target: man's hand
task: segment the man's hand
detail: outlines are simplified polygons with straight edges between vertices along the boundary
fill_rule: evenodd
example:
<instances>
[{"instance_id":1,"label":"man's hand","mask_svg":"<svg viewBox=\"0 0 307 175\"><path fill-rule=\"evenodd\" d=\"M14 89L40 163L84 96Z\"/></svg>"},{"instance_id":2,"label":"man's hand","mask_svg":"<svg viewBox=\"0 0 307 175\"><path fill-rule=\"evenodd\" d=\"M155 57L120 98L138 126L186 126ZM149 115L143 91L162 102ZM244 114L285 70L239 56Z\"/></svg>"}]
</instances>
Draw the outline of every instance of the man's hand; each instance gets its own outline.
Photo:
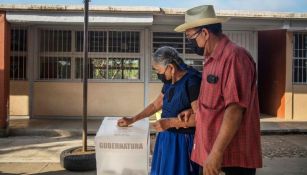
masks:
<instances>
[{"instance_id":1,"label":"man's hand","mask_svg":"<svg viewBox=\"0 0 307 175\"><path fill-rule=\"evenodd\" d=\"M221 166L223 158L223 154L215 152L211 152L207 158L207 159L204 164L203 169L203 174L206 175L219 175L221 168Z\"/></svg>"},{"instance_id":2,"label":"man's hand","mask_svg":"<svg viewBox=\"0 0 307 175\"><path fill-rule=\"evenodd\" d=\"M117 123L118 126L123 127L127 127L133 123L135 122L133 118L126 117L122 117L124 118L119 119Z\"/></svg>"},{"instance_id":3,"label":"man's hand","mask_svg":"<svg viewBox=\"0 0 307 175\"><path fill-rule=\"evenodd\" d=\"M170 120L168 119L161 119L157 121L153 124L153 126L157 132L161 132L166 130L170 128L171 127Z\"/></svg>"},{"instance_id":4,"label":"man's hand","mask_svg":"<svg viewBox=\"0 0 307 175\"><path fill-rule=\"evenodd\" d=\"M193 110L192 109L188 109L186 110L185 110L178 114L178 116L177 116L179 120L184 122L188 122L188 121L190 117L193 113Z\"/></svg>"},{"instance_id":5,"label":"man's hand","mask_svg":"<svg viewBox=\"0 0 307 175\"><path fill-rule=\"evenodd\" d=\"M220 171L223 158L223 155L225 150L233 138L237 131L240 126L242 120L244 109L238 105L236 104L232 104L227 107L225 111L224 116L220 130L212 148L212 149L207 159L204 163L204 169L205 175L218 175L219 171Z\"/></svg>"}]
</instances>

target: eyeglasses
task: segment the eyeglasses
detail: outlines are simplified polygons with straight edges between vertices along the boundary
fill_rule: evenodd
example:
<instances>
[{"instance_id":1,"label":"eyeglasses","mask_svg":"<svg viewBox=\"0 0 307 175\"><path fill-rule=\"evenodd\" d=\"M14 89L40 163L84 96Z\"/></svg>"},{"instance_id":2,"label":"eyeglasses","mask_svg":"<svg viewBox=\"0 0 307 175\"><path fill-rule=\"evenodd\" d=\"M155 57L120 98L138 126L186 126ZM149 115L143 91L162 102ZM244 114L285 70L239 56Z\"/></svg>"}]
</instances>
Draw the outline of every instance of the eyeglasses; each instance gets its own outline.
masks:
<instances>
[{"instance_id":1,"label":"eyeglasses","mask_svg":"<svg viewBox=\"0 0 307 175\"><path fill-rule=\"evenodd\" d=\"M186 38L189 40L196 39L199 35L202 30L202 28L199 29L193 34L189 37L186 35Z\"/></svg>"}]
</instances>

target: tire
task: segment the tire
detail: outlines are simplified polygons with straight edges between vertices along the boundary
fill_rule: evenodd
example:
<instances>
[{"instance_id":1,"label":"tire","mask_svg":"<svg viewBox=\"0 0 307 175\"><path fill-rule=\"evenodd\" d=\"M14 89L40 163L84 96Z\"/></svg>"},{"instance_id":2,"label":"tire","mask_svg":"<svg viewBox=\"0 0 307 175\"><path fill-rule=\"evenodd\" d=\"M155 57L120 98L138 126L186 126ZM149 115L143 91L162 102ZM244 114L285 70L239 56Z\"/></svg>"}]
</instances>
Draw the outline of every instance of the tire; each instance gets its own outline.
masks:
<instances>
[{"instance_id":1,"label":"tire","mask_svg":"<svg viewBox=\"0 0 307 175\"><path fill-rule=\"evenodd\" d=\"M60 155L60 160L61 166L67 170L74 171L87 171L96 170L96 161L95 152L90 152L86 153L78 154L78 152L73 152L76 150L82 149L82 147L75 147L63 151ZM91 148L93 151L93 147L92 147L88 147L89 151L90 149Z\"/></svg>"}]
</instances>

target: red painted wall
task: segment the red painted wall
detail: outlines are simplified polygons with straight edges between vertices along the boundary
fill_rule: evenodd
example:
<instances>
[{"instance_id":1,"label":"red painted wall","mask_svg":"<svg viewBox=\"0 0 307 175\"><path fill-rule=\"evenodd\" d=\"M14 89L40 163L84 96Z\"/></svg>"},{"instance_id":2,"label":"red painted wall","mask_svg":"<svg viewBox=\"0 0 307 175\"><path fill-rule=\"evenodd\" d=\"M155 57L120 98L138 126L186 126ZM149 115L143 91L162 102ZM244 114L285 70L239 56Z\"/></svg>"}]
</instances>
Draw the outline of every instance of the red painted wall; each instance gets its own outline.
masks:
<instances>
[{"instance_id":1,"label":"red painted wall","mask_svg":"<svg viewBox=\"0 0 307 175\"><path fill-rule=\"evenodd\" d=\"M10 51L10 29L9 24L6 20L5 13L0 11L0 129L5 129L8 127L9 99L9 71L10 63L9 65L10 57L9 59Z\"/></svg>"},{"instance_id":2,"label":"red painted wall","mask_svg":"<svg viewBox=\"0 0 307 175\"><path fill-rule=\"evenodd\" d=\"M273 30L271 31L260 31L258 34L258 87L259 93L260 109L261 113L267 114L283 118L285 117L285 98L286 70L286 30Z\"/></svg>"}]
</instances>

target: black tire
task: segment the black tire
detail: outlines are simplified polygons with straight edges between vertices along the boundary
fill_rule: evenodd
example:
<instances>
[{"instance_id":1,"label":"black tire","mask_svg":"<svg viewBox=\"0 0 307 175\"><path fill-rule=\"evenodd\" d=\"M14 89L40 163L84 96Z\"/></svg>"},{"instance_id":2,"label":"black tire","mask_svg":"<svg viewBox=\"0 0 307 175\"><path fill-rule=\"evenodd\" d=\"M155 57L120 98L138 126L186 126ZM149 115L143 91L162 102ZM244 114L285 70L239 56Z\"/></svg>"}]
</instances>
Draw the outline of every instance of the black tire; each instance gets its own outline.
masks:
<instances>
[{"instance_id":1,"label":"black tire","mask_svg":"<svg viewBox=\"0 0 307 175\"><path fill-rule=\"evenodd\" d=\"M60 156L60 160L61 166L67 170L74 171L87 171L96 170L96 161L95 152L92 152L80 154L74 153L73 151L77 149L81 149L81 147L75 147L63 151ZM92 149L93 151L93 147L88 147L88 150Z\"/></svg>"}]
</instances>

